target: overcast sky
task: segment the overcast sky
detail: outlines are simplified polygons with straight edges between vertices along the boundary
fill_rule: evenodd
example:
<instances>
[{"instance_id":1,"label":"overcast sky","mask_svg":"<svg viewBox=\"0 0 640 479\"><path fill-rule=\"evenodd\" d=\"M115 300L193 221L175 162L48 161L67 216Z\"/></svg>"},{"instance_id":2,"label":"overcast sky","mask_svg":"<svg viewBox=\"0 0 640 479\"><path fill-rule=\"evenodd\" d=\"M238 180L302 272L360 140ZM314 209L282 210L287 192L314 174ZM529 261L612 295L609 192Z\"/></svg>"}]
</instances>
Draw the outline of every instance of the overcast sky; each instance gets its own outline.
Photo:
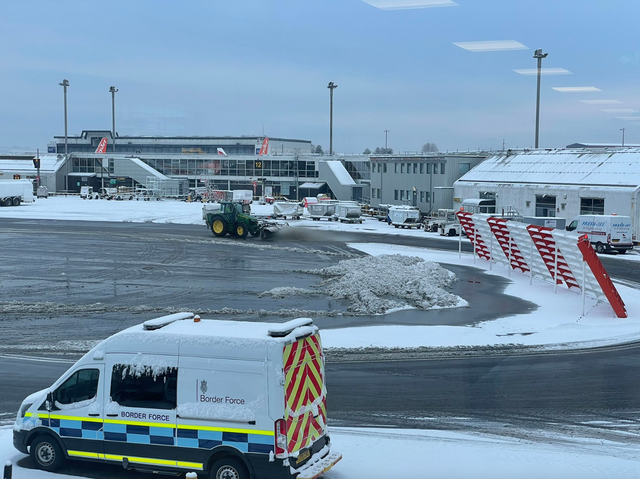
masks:
<instances>
[{"instance_id":1,"label":"overcast sky","mask_svg":"<svg viewBox=\"0 0 640 479\"><path fill-rule=\"evenodd\" d=\"M0 2L0 148L45 148L54 135L64 135L63 88L57 84L68 78L68 134L79 135L83 129L111 129L111 85L116 85L116 129L120 135L263 135L311 140L329 150L329 81L339 85L334 92L334 151L354 154L383 145L388 130L388 146L397 151L416 151L426 142L435 142L441 150L502 149L503 139L508 147L530 147L534 145L536 76L517 73L513 70L535 68L534 50L541 48L550 55L543 61L543 68L564 68L573 74L542 76L540 147L561 147L574 142L620 142L624 127L626 143L640 143L640 121L627 118L640 116L640 38L638 34L639 0L455 0L455 5L436 8L387 8L438 2L452 5L451 0L307 0L111 1L22 0ZM520 42L519 50L473 52L454 44L506 40ZM601 92L560 92L552 87L596 87ZM582 100L616 100L620 103L586 103Z\"/></svg>"}]
</instances>

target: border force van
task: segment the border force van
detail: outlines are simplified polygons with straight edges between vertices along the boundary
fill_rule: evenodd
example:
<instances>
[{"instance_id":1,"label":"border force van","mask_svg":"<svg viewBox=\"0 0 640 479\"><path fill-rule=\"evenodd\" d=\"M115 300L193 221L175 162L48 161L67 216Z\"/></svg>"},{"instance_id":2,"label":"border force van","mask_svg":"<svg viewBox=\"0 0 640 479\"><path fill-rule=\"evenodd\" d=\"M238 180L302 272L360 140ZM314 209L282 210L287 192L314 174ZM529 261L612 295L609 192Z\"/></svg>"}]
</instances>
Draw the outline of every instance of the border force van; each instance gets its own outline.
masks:
<instances>
[{"instance_id":1,"label":"border force van","mask_svg":"<svg viewBox=\"0 0 640 479\"><path fill-rule=\"evenodd\" d=\"M57 470L67 458L118 464L126 468L152 472L175 472L200 471L214 479L285 478L315 478L328 471L342 456L332 451L326 427L326 391L324 377L324 360L318 328L307 318L295 319L282 324L203 320L191 313L178 313L147 321L118 333L94 347L51 386L26 398L22 404L14 428L14 446L23 453L29 453L37 466L46 470Z\"/></svg>"},{"instance_id":2,"label":"border force van","mask_svg":"<svg viewBox=\"0 0 640 479\"><path fill-rule=\"evenodd\" d=\"M633 249L633 242L635 240L630 216L606 215L579 215L573 219L571 223L566 227L566 231L574 231L579 234L586 234L598 253L603 253L606 251L617 251L624 254L628 250Z\"/></svg>"}]
</instances>

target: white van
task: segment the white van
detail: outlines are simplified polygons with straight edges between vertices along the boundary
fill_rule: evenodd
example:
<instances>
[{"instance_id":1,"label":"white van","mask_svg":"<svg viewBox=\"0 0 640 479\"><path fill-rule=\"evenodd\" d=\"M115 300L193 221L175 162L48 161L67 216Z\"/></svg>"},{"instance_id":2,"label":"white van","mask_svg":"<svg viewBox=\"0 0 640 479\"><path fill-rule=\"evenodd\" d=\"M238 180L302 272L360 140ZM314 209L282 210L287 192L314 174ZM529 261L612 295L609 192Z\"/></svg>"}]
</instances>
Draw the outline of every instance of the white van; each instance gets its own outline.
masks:
<instances>
[{"instance_id":1,"label":"white van","mask_svg":"<svg viewBox=\"0 0 640 479\"><path fill-rule=\"evenodd\" d=\"M27 397L22 404L14 428L14 446L23 453L28 453L39 468L54 471L68 459L120 464L125 468L153 472L179 472L198 471L209 474L210 479L289 478L315 478L328 471L342 456L331 450L326 428L326 391L324 379L324 359L318 329L309 318L295 319L282 324L203 320L191 313L179 313L147 321L120 332L100 343L85 355L50 387Z\"/></svg>"},{"instance_id":2,"label":"white van","mask_svg":"<svg viewBox=\"0 0 640 479\"><path fill-rule=\"evenodd\" d=\"M603 253L606 251L617 251L624 254L627 250L633 249L633 241L635 241L630 216L606 215L579 215L573 219L571 223L566 227L566 231L575 231L581 235L587 234L590 241L598 253Z\"/></svg>"}]
</instances>

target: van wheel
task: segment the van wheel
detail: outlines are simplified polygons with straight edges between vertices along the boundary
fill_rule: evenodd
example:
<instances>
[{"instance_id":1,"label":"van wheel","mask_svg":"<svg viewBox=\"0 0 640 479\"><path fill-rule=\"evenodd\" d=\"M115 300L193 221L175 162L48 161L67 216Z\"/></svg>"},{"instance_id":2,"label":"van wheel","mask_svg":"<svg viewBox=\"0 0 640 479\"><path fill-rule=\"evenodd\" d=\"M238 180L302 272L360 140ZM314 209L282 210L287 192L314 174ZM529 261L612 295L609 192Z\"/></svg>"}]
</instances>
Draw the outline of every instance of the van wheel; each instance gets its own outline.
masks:
<instances>
[{"instance_id":1,"label":"van wheel","mask_svg":"<svg viewBox=\"0 0 640 479\"><path fill-rule=\"evenodd\" d=\"M210 473L210 479L249 479L249 476L243 464L242 464L236 459L232 457L226 457L216 461L211 468Z\"/></svg>"},{"instance_id":2,"label":"van wheel","mask_svg":"<svg viewBox=\"0 0 640 479\"><path fill-rule=\"evenodd\" d=\"M605 248L603 244L599 242L596 244L596 248L595 248L597 253L601 253L601 254L605 252Z\"/></svg>"},{"instance_id":3,"label":"van wheel","mask_svg":"<svg viewBox=\"0 0 640 479\"><path fill-rule=\"evenodd\" d=\"M35 439L30 448L30 455L32 459L40 469L48 471L55 471L61 468L65 460L63 452L57 441L49 436L40 436Z\"/></svg>"}]
</instances>

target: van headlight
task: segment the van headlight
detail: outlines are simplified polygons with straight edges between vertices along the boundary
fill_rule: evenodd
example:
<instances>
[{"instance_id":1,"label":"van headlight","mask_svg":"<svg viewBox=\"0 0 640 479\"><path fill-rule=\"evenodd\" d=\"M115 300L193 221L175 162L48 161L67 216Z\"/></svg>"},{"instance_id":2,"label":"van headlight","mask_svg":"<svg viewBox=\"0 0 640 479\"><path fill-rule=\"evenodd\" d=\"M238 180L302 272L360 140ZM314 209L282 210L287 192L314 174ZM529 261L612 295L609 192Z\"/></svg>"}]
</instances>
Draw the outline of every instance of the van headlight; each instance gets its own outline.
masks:
<instances>
[{"instance_id":1,"label":"van headlight","mask_svg":"<svg viewBox=\"0 0 640 479\"><path fill-rule=\"evenodd\" d=\"M33 402L29 403L23 403L20 408L18 415L18 419L21 419L25 417L26 412L33 404Z\"/></svg>"}]
</instances>

